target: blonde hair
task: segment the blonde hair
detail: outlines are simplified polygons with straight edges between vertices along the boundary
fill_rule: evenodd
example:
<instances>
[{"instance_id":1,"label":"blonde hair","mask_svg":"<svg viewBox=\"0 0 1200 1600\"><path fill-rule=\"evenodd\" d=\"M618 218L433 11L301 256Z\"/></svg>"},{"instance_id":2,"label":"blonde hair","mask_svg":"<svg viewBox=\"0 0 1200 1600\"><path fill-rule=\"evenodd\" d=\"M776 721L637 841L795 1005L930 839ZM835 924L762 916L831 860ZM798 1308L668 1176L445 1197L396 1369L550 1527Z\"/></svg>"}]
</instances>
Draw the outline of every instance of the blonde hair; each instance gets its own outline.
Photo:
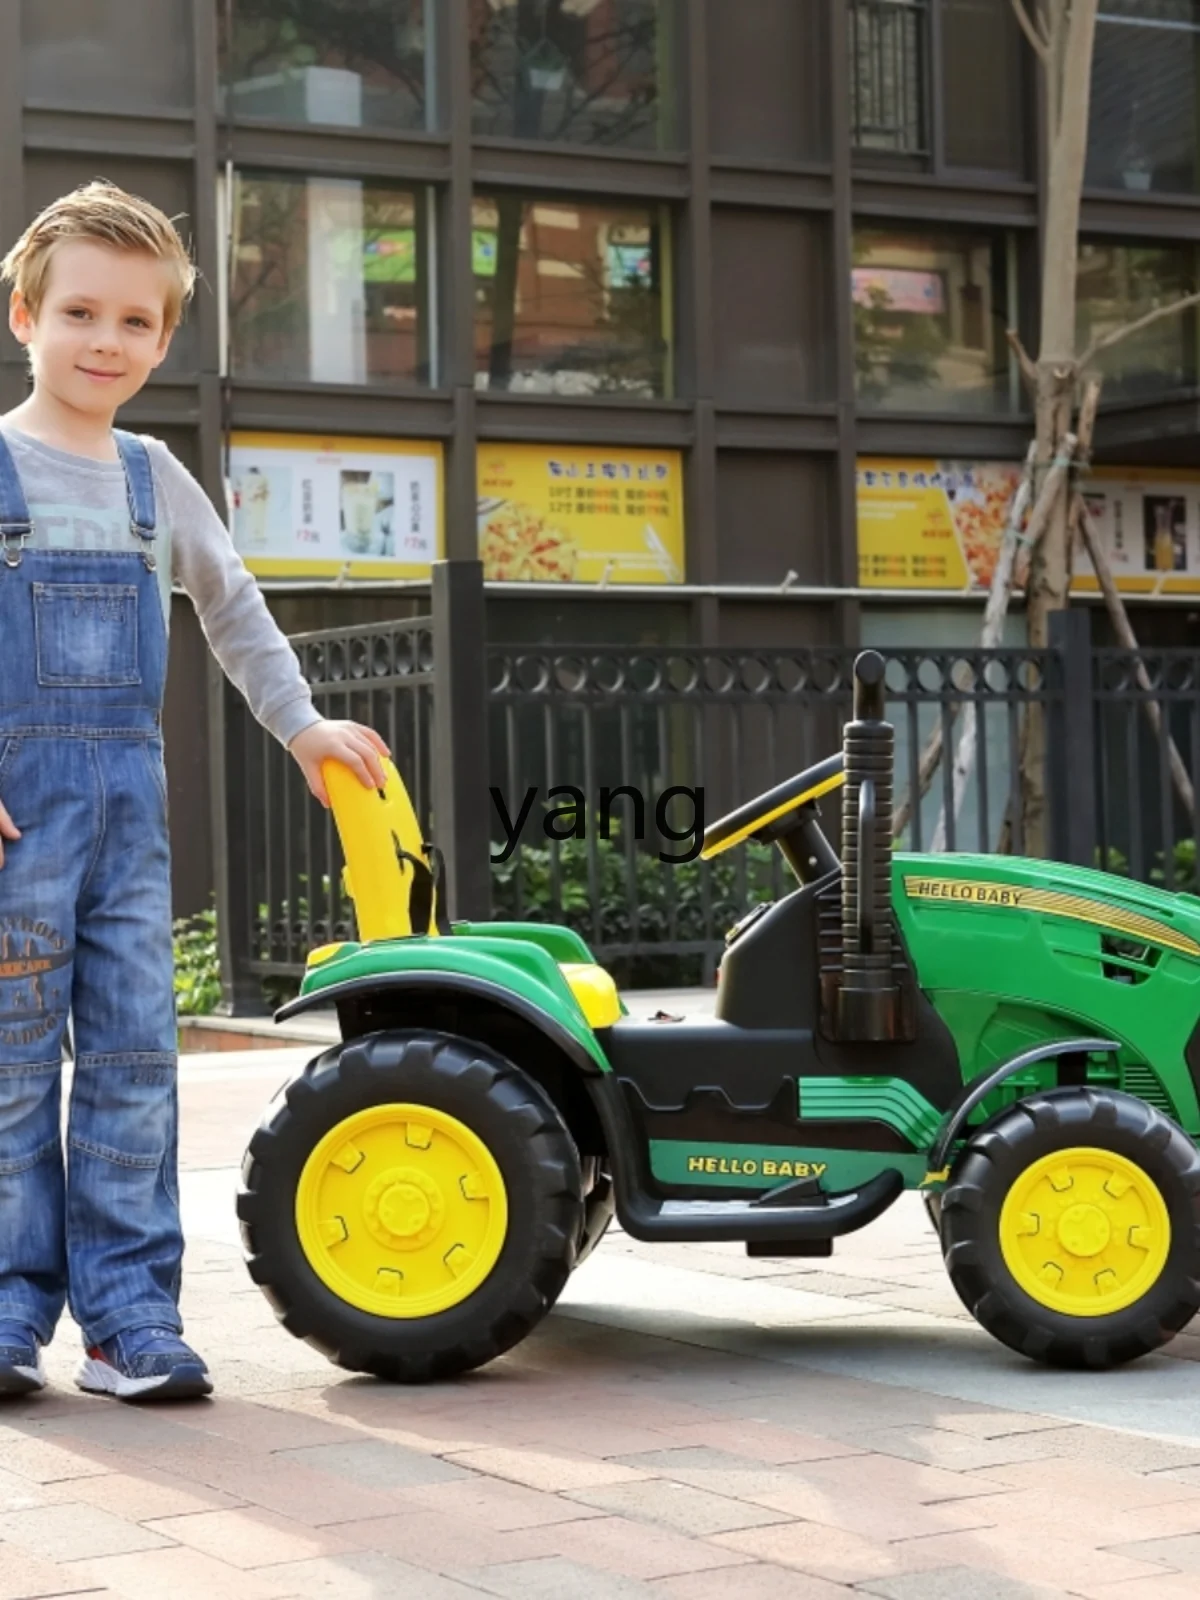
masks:
<instances>
[{"instance_id":1,"label":"blonde hair","mask_svg":"<svg viewBox=\"0 0 1200 1600\"><path fill-rule=\"evenodd\" d=\"M104 180L95 180L55 200L32 222L0 263L0 280L11 284L21 295L32 316L37 316L44 296L50 262L56 245L68 240L88 240L117 250L150 254L169 268L169 283L164 309L164 329L171 332L177 325L195 286L196 270L174 222L153 204Z\"/></svg>"}]
</instances>

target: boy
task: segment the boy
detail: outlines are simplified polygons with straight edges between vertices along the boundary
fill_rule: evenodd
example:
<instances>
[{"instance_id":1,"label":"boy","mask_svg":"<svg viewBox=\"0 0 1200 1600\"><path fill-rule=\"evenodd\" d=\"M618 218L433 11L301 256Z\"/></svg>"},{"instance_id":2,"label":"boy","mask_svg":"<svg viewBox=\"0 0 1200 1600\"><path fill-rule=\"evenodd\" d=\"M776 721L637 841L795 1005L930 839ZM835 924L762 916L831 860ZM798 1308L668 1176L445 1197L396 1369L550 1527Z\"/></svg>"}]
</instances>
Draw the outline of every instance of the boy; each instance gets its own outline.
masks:
<instances>
[{"instance_id":1,"label":"boy","mask_svg":"<svg viewBox=\"0 0 1200 1600\"><path fill-rule=\"evenodd\" d=\"M113 430L114 415L160 366L194 285L195 271L173 224L157 208L106 183L91 183L55 202L33 222L0 266L11 290L10 329L29 353L33 390L0 424L0 1394L22 1395L45 1387L41 1355L68 1299L87 1351L75 1380L82 1389L128 1400L168 1400L212 1393L205 1362L183 1342L178 1303L183 1248L177 1185L176 1037L168 845L161 725L171 583L176 578L190 595L214 653L261 723L292 752L317 798L327 803L319 769L324 759L342 760L365 784L381 785L383 742L370 728L321 719L291 650L203 491L161 442ZM65 1159L60 1134L61 1045L67 1012L73 1013L75 1060Z\"/></svg>"}]
</instances>

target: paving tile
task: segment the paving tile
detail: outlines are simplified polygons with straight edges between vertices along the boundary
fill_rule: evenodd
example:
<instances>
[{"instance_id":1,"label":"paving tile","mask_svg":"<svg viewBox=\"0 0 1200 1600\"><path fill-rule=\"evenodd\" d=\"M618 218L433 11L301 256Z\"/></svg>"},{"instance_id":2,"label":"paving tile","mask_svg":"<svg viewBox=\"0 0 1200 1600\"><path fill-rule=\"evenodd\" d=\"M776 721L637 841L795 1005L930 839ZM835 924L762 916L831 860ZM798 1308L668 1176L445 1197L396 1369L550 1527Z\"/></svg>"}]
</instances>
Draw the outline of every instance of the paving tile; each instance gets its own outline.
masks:
<instances>
[{"instance_id":1,"label":"paving tile","mask_svg":"<svg viewBox=\"0 0 1200 1600\"><path fill-rule=\"evenodd\" d=\"M1200 1531L1171 1537L1146 1539L1118 1544L1106 1544L1105 1548L1119 1555L1142 1561L1160 1564L1166 1568L1200 1577Z\"/></svg>"},{"instance_id":2,"label":"paving tile","mask_svg":"<svg viewBox=\"0 0 1200 1600\"><path fill-rule=\"evenodd\" d=\"M73 1480L69 1487L70 1498L107 1511L134 1522L198 1512L233 1508L243 1503L235 1497L203 1484L159 1472L151 1474L112 1473L102 1476Z\"/></svg>"},{"instance_id":3,"label":"paving tile","mask_svg":"<svg viewBox=\"0 0 1200 1600\"><path fill-rule=\"evenodd\" d=\"M556 1526L497 1531L480 1523L468 1524L457 1516L447 1516L426 1510L398 1514L393 1506L388 1516L337 1524L338 1533L358 1546L394 1556L401 1561L440 1573L452 1573L468 1564L491 1565L560 1554L561 1544ZM572 1522L571 1529L583 1524Z\"/></svg>"},{"instance_id":4,"label":"paving tile","mask_svg":"<svg viewBox=\"0 0 1200 1600\"><path fill-rule=\"evenodd\" d=\"M447 1517L460 1517L466 1526L478 1525L502 1532L586 1519L590 1509L573 1499L532 1489L517 1483L471 1474L464 1481L427 1485L400 1491L396 1497L397 1509L411 1511L426 1509Z\"/></svg>"},{"instance_id":5,"label":"paving tile","mask_svg":"<svg viewBox=\"0 0 1200 1600\"><path fill-rule=\"evenodd\" d=\"M1089 1582L1095 1583L1161 1576L1165 1569L1152 1563L1085 1546L1083 1542L1053 1537L1041 1529L995 1527L966 1533L953 1533L897 1543L891 1547L899 1552L915 1551L932 1566L961 1566L1063 1590L1077 1589Z\"/></svg>"},{"instance_id":6,"label":"paving tile","mask_svg":"<svg viewBox=\"0 0 1200 1600\"><path fill-rule=\"evenodd\" d=\"M652 1592L663 1600L803 1600L851 1600L862 1591L783 1567L754 1564L736 1568L734 1573L724 1570L679 1576L655 1581L651 1586Z\"/></svg>"},{"instance_id":7,"label":"paving tile","mask_svg":"<svg viewBox=\"0 0 1200 1600\"><path fill-rule=\"evenodd\" d=\"M317 1558L260 1569L260 1576L271 1579L296 1600L480 1600L480 1589L408 1564L379 1552L366 1551L342 1556Z\"/></svg>"},{"instance_id":8,"label":"paving tile","mask_svg":"<svg viewBox=\"0 0 1200 1600\"><path fill-rule=\"evenodd\" d=\"M1088 1548L1107 1547L1144 1540L1200 1533L1200 1498L1122 1508L1108 1506L1102 1498L1063 1494L1053 1495L1037 1490L1013 1490L964 1502L979 1517L980 1525L1017 1526L1024 1531L1039 1531L1058 1539L1069 1528L1071 1538Z\"/></svg>"},{"instance_id":9,"label":"paving tile","mask_svg":"<svg viewBox=\"0 0 1200 1600\"><path fill-rule=\"evenodd\" d=\"M950 1410L939 1412L933 1423L938 1429L958 1432L977 1439L991 1439L1022 1433L1062 1429L1061 1419L1029 1413L981 1409L977 1410Z\"/></svg>"},{"instance_id":10,"label":"paving tile","mask_svg":"<svg viewBox=\"0 0 1200 1600\"><path fill-rule=\"evenodd\" d=\"M301 1517L291 1518L248 1506L242 1509L195 1513L156 1520L143 1525L176 1542L212 1556L233 1567L245 1569L347 1552L356 1546L329 1527L315 1528Z\"/></svg>"},{"instance_id":11,"label":"paving tile","mask_svg":"<svg viewBox=\"0 0 1200 1600\"><path fill-rule=\"evenodd\" d=\"M427 1454L386 1441L355 1439L350 1441L277 1451L278 1459L332 1474L339 1478L374 1489L396 1489L414 1485L463 1479L470 1475L466 1468L443 1460L437 1455Z\"/></svg>"},{"instance_id":12,"label":"paving tile","mask_svg":"<svg viewBox=\"0 0 1200 1600\"><path fill-rule=\"evenodd\" d=\"M165 1547L171 1542L167 1537L101 1509L80 1503L67 1503L0 1515L0 1539L46 1558L68 1561Z\"/></svg>"},{"instance_id":13,"label":"paving tile","mask_svg":"<svg viewBox=\"0 0 1200 1600\"><path fill-rule=\"evenodd\" d=\"M853 1586L869 1579L911 1572L922 1572L951 1564L936 1553L922 1548L928 1541L917 1540L906 1546L868 1538L858 1533L806 1521L793 1522L717 1535L712 1541L729 1550L743 1553L760 1561L798 1568L809 1575Z\"/></svg>"},{"instance_id":14,"label":"paving tile","mask_svg":"<svg viewBox=\"0 0 1200 1600\"><path fill-rule=\"evenodd\" d=\"M469 1569L470 1581L477 1591L511 1600L648 1600L656 1592L641 1582L600 1570L560 1557Z\"/></svg>"},{"instance_id":15,"label":"paving tile","mask_svg":"<svg viewBox=\"0 0 1200 1600\"><path fill-rule=\"evenodd\" d=\"M27 1436L0 1426L0 1459L6 1472L36 1483L49 1483L100 1474L111 1469L111 1454L103 1449L92 1449L82 1452L44 1438Z\"/></svg>"},{"instance_id":16,"label":"paving tile","mask_svg":"<svg viewBox=\"0 0 1200 1600\"><path fill-rule=\"evenodd\" d=\"M283 1587L274 1579L255 1572L239 1570L198 1551L181 1547L95 1559L76 1564L80 1575L88 1577L98 1587L110 1589L127 1600L288 1600L296 1592Z\"/></svg>"},{"instance_id":17,"label":"paving tile","mask_svg":"<svg viewBox=\"0 0 1200 1600\"><path fill-rule=\"evenodd\" d=\"M904 1574L877 1580L869 1580L858 1586L857 1593L880 1597L884 1600L1055 1600L1061 1591L1006 1578L992 1571L955 1567L930 1572Z\"/></svg>"},{"instance_id":18,"label":"paving tile","mask_svg":"<svg viewBox=\"0 0 1200 1600\"><path fill-rule=\"evenodd\" d=\"M95 1586L76 1572L8 1543L0 1542L0 1600L41 1600L45 1597L74 1595L86 1592L95 1594Z\"/></svg>"},{"instance_id":19,"label":"paving tile","mask_svg":"<svg viewBox=\"0 0 1200 1600\"><path fill-rule=\"evenodd\" d=\"M633 1578L646 1579L745 1563L745 1556L705 1540L689 1538L665 1528L642 1524L621 1517L609 1517L562 1525L541 1531L554 1541L554 1553L590 1566Z\"/></svg>"},{"instance_id":20,"label":"paving tile","mask_svg":"<svg viewBox=\"0 0 1200 1600\"><path fill-rule=\"evenodd\" d=\"M756 1495L786 1488L797 1481L786 1466L768 1466L759 1461L708 1446L684 1446L664 1451L650 1452L624 1458L626 1464L641 1470L647 1475L661 1476L716 1493L751 1499Z\"/></svg>"},{"instance_id":21,"label":"paving tile","mask_svg":"<svg viewBox=\"0 0 1200 1600\"><path fill-rule=\"evenodd\" d=\"M1195 1577L1189 1573L1122 1581L1117 1583L1083 1583L1073 1587L1072 1593L1086 1600L1196 1600L1197 1588Z\"/></svg>"},{"instance_id":22,"label":"paving tile","mask_svg":"<svg viewBox=\"0 0 1200 1600\"><path fill-rule=\"evenodd\" d=\"M753 1418L736 1421L715 1417L703 1422L672 1428L670 1444L675 1447L695 1445L719 1450L767 1464L784 1464L854 1455L863 1452L864 1447L818 1435L780 1427L769 1421Z\"/></svg>"},{"instance_id":23,"label":"paving tile","mask_svg":"<svg viewBox=\"0 0 1200 1600\"><path fill-rule=\"evenodd\" d=\"M587 1490L568 1491L562 1498L609 1513L667 1527L688 1535L701 1536L784 1520L783 1514L689 1485L660 1479L645 1482L618 1484Z\"/></svg>"},{"instance_id":24,"label":"paving tile","mask_svg":"<svg viewBox=\"0 0 1200 1600\"><path fill-rule=\"evenodd\" d=\"M1061 1458L1064 1452L1061 1429L1017 1433L984 1439L946 1429L902 1426L868 1431L859 1436L860 1444L871 1451L951 1471L978 1471L1022 1461ZM1094 1430L1079 1428L1078 1432L1085 1437Z\"/></svg>"},{"instance_id":25,"label":"paving tile","mask_svg":"<svg viewBox=\"0 0 1200 1600\"><path fill-rule=\"evenodd\" d=\"M394 1508L394 1497L325 1473L316 1471L278 1455L251 1462L226 1456L207 1460L195 1470L201 1481L248 1503L289 1517L302 1505L306 1520L317 1527L389 1514Z\"/></svg>"},{"instance_id":26,"label":"paving tile","mask_svg":"<svg viewBox=\"0 0 1200 1600\"><path fill-rule=\"evenodd\" d=\"M1089 1500L1115 1510L1187 1500L1200 1489L1200 1476L1191 1480L1184 1476L1187 1469L1140 1474L1130 1471L1115 1470L1099 1455L1082 1459L1075 1457L1007 1464L987 1469L986 1478L994 1487L1036 1490L1049 1496ZM1097 1428L1088 1432L1096 1435L1097 1452L1106 1449L1105 1430ZM1113 1439L1136 1438L1113 1433Z\"/></svg>"},{"instance_id":27,"label":"paving tile","mask_svg":"<svg viewBox=\"0 0 1200 1600\"><path fill-rule=\"evenodd\" d=\"M626 1465L582 1456L564 1451L484 1449L457 1453L451 1458L455 1464L550 1492L634 1481L646 1476L641 1470Z\"/></svg>"},{"instance_id":28,"label":"paving tile","mask_svg":"<svg viewBox=\"0 0 1200 1600\"><path fill-rule=\"evenodd\" d=\"M75 1485L98 1480L84 1479L62 1480L48 1484L40 1484L0 1468L0 1513L32 1509L37 1507L59 1503L63 1500L76 1498ZM4 1448L0 1441L0 1452Z\"/></svg>"}]
</instances>

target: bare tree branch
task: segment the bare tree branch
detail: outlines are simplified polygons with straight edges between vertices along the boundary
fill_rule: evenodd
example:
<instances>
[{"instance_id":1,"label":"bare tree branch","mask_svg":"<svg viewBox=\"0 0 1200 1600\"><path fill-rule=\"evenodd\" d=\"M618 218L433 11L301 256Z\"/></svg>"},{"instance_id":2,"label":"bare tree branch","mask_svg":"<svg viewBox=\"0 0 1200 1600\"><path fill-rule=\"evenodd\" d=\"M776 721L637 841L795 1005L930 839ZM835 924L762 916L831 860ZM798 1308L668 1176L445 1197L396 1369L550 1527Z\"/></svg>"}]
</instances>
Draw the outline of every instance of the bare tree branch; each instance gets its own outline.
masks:
<instances>
[{"instance_id":1,"label":"bare tree branch","mask_svg":"<svg viewBox=\"0 0 1200 1600\"><path fill-rule=\"evenodd\" d=\"M909 790L894 812L893 825L893 837L898 838L903 834L920 802L927 792L942 758L944 745L943 728L952 726L960 708L960 702L953 702L947 707L944 715L937 722L919 757L916 796Z\"/></svg>"},{"instance_id":2,"label":"bare tree branch","mask_svg":"<svg viewBox=\"0 0 1200 1600\"><path fill-rule=\"evenodd\" d=\"M1043 63L1049 66L1049 44L1041 29L1029 15L1022 0L1012 0L1012 6L1018 22L1028 41Z\"/></svg>"},{"instance_id":3,"label":"bare tree branch","mask_svg":"<svg viewBox=\"0 0 1200 1600\"><path fill-rule=\"evenodd\" d=\"M1037 366L1026 350L1016 330L1008 329L1006 335L1008 343L1016 357L1024 380L1035 395L1037 387Z\"/></svg>"},{"instance_id":4,"label":"bare tree branch","mask_svg":"<svg viewBox=\"0 0 1200 1600\"><path fill-rule=\"evenodd\" d=\"M1079 367L1084 368L1101 353L1166 317L1177 315L1196 305L1200 305L1200 291L1164 306L1158 307L1139 318L1094 340L1079 360Z\"/></svg>"}]
</instances>

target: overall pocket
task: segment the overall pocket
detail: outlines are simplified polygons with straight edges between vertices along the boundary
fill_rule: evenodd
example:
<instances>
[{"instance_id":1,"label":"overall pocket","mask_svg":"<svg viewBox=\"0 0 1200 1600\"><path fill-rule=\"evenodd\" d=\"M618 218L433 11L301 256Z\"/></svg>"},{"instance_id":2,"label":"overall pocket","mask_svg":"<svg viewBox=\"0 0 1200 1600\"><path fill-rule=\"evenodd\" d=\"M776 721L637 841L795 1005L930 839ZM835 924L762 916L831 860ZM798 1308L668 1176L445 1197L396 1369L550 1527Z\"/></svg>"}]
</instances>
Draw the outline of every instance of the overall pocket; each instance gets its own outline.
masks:
<instances>
[{"instance_id":1,"label":"overall pocket","mask_svg":"<svg viewBox=\"0 0 1200 1600\"><path fill-rule=\"evenodd\" d=\"M138 667L138 591L133 585L33 583L37 679L40 686L54 688L101 688L137 685L142 681Z\"/></svg>"}]
</instances>

